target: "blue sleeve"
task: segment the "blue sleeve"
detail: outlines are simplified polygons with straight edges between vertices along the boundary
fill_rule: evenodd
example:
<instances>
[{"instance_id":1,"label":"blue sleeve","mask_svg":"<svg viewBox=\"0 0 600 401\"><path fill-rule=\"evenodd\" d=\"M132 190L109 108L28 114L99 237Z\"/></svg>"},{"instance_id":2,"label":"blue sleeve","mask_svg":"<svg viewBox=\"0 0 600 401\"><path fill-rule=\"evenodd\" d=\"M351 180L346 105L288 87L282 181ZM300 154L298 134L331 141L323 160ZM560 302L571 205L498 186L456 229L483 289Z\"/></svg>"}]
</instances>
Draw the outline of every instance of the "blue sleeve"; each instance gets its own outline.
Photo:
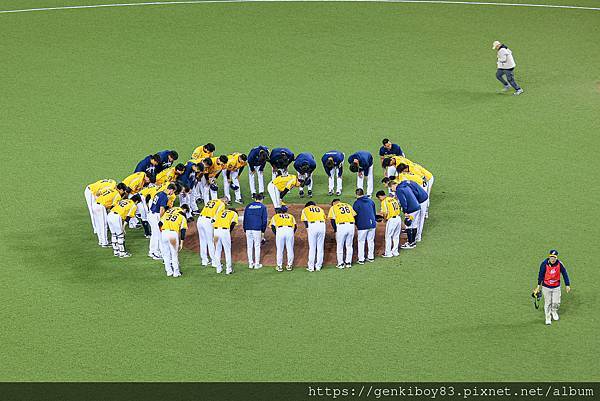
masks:
<instances>
[{"instance_id":1,"label":"blue sleeve","mask_svg":"<svg viewBox=\"0 0 600 401\"><path fill-rule=\"evenodd\" d=\"M566 286L570 286L570 280L567 272L566 269L562 263L561 261L561 273L564 279L565 283Z\"/></svg>"},{"instance_id":2,"label":"blue sleeve","mask_svg":"<svg viewBox=\"0 0 600 401\"><path fill-rule=\"evenodd\" d=\"M541 263L538 275L538 285L540 285L543 283L545 274L545 270L546 260L545 260Z\"/></svg>"},{"instance_id":3,"label":"blue sleeve","mask_svg":"<svg viewBox=\"0 0 600 401\"><path fill-rule=\"evenodd\" d=\"M373 215L376 216L377 214L376 209L375 202L372 201L371 203L372 207Z\"/></svg>"},{"instance_id":4,"label":"blue sleeve","mask_svg":"<svg viewBox=\"0 0 600 401\"><path fill-rule=\"evenodd\" d=\"M381 156L385 156L386 154L386 149L383 145L381 148L380 146L379 155Z\"/></svg>"},{"instance_id":5,"label":"blue sleeve","mask_svg":"<svg viewBox=\"0 0 600 401\"><path fill-rule=\"evenodd\" d=\"M246 231L247 229L248 221L249 217L248 214L248 210L247 206L244 210L243 221L243 230Z\"/></svg>"},{"instance_id":6,"label":"blue sleeve","mask_svg":"<svg viewBox=\"0 0 600 401\"><path fill-rule=\"evenodd\" d=\"M267 227L268 219L268 212L266 206L263 205L262 210L262 230L260 230L264 233Z\"/></svg>"},{"instance_id":7,"label":"blue sleeve","mask_svg":"<svg viewBox=\"0 0 600 401\"><path fill-rule=\"evenodd\" d=\"M134 173L141 172L145 172L147 166L146 159L144 159L138 163L134 171Z\"/></svg>"},{"instance_id":8,"label":"blue sleeve","mask_svg":"<svg viewBox=\"0 0 600 401\"><path fill-rule=\"evenodd\" d=\"M406 197L401 193L402 192L397 190L396 192L396 196L401 206L403 211L407 210L408 209L408 205L406 199Z\"/></svg>"},{"instance_id":9,"label":"blue sleeve","mask_svg":"<svg viewBox=\"0 0 600 401\"><path fill-rule=\"evenodd\" d=\"M357 214L358 216L360 213L360 203L357 201L356 200L353 204L353 208L354 210Z\"/></svg>"}]
</instances>

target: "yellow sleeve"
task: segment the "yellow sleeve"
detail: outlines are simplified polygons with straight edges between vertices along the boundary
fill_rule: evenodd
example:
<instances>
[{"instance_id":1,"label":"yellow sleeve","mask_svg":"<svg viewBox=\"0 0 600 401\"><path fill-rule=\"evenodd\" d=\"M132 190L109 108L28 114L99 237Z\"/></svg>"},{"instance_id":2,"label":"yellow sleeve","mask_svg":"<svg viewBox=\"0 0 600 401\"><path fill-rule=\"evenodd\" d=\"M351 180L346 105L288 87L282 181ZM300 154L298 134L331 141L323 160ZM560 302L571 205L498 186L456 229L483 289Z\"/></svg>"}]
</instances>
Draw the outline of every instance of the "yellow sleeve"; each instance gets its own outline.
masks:
<instances>
[{"instance_id":1,"label":"yellow sleeve","mask_svg":"<svg viewBox=\"0 0 600 401\"><path fill-rule=\"evenodd\" d=\"M330 219L331 219L335 220L336 216L335 215L335 210L334 212L335 207L333 205L329 210L327 217Z\"/></svg>"},{"instance_id":2,"label":"yellow sleeve","mask_svg":"<svg viewBox=\"0 0 600 401\"><path fill-rule=\"evenodd\" d=\"M135 203L132 202L132 204L130 208L129 212L127 216L131 218L135 217L136 211L137 211L137 207Z\"/></svg>"},{"instance_id":3,"label":"yellow sleeve","mask_svg":"<svg viewBox=\"0 0 600 401\"><path fill-rule=\"evenodd\" d=\"M225 204L221 201L219 201L218 204L215 214L215 216L222 213L223 212L225 208Z\"/></svg>"},{"instance_id":4,"label":"yellow sleeve","mask_svg":"<svg viewBox=\"0 0 600 401\"><path fill-rule=\"evenodd\" d=\"M239 222L239 217L237 213L235 212L233 212L233 215L232 222L236 224L236 226Z\"/></svg>"},{"instance_id":5,"label":"yellow sleeve","mask_svg":"<svg viewBox=\"0 0 600 401\"><path fill-rule=\"evenodd\" d=\"M276 215L274 215L271 220L270 222L270 226L276 226L276 221L275 223L276 217Z\"/></svg>"},{"instance_id":6,"label":"yellow sleeve","mask_svg":"<svg viewBox=\"0 0 600 401\"><path fill-rule=\"evenodd\" d=\"M388 198L385 198L381 203L381 213L385 215L389 214L388 213L388 207L386 199Z\"/></svg>"},{"instance_id":7,"label":"yellow sleeve","mask_svg":"<svg viewBox=\"0 0 600 401\"><path fill-rule=\"evenodd\" d=\"M307 219L305 209L304 209L301 214L301 221L307 221Z\"/></svg>"},{"instance_id":8,"label":"yellow sleeve","mask_svg":"<svg viewBox=\"0 0 600 401\"><path fill-rule=\"evenodd\" d=\"M289 179L286 184L284 188L290 190L295 186L297 179L293 178L295 179Z\"/></svg>"},{"instance_id":9,"label":"yellow sleeve","mask_svg":"<svg viewBox=\"0 0 600 401\"><path fill-rule=\"evenodd\" d=\"M349 205L349 207L352 213L352 216L356 216L357 214L353 207Z\"/></svg>"},{"instance_id":10,"label":"yellow sleeve","mask_svg":"<svg viewBox=\"0 0 600 401\"><path fill-rule=\"evenodd\" d=\"M182 229L186 229L187 231L188 226L186 218L185 219L182 215L181 221L182 219L181 228Z\"/></svg>"},{"instance_id":11,"label":"yellow sleeve","mask_svg":"<svg viewBox=\"0 0 600 401\"><path fill-rule=\"evenodd\" d=\"M293 223L294 225L298 225L297 224L295 217L292 215L290 215Z\"/></svg>"}]
</instances>

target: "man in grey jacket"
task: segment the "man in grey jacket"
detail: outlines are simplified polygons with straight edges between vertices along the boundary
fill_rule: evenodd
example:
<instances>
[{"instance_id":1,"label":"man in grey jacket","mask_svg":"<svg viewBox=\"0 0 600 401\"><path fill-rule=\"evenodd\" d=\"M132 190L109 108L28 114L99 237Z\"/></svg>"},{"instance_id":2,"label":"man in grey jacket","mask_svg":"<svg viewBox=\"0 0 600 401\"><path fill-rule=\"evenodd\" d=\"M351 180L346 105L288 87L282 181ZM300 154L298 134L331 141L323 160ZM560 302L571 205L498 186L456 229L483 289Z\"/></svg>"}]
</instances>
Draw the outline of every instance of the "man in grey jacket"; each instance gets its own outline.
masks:
<instances>
[{"instance_id":1,"label":"man in grey jacket","mask_svg":"<svg viewBox=\"0 0 600 401\"><path fill-rule=\"evenodd\" d=\"M492 49L497 50L497 68L496 77L504 86L504 91L508 91L512 85L516 92L512 95L519 95L523 93L522 88L518 85L514 79L514 69L516 66L512 53L512 51L499 41L493 41ZM503 77L506 76L506 81Z\"/></svg>"}]
</instances>

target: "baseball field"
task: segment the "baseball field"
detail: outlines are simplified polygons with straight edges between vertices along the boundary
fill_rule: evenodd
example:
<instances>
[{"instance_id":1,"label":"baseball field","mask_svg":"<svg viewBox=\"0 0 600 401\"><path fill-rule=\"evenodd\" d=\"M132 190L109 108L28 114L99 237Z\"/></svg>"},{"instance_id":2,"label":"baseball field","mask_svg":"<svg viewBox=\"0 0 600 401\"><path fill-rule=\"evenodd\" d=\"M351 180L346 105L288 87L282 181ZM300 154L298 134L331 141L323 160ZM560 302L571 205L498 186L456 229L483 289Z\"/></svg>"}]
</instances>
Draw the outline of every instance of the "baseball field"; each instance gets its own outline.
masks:
<instances>
[{"instance_id":1,"label":"baseball field","mask_svg":"<svg viewBox=\"0 0 600 401\"><path fill-rule=\"evenodd\" d=\"M3 142L1 239L0 381L307 381L318 380L595 381L600 379L598 274L600 137L600 10L489 5L352 2L284 2L216 3L63 9L0 14L1 58L0 134ZM422 243L398 257L340 271L328 265L318 274L301 269L277 274L271 267L254 271L239 263L230 277L200 267L197 254L185 249L179 254L184 277L168 280L160 263L147 258L147 242L141 230L127 231L127 246L133 257L119 260L96 244L83 194L86 185L102 178L123 179L146 154L175 148L184 162L196 146L213 141L218 153L247 152L258 144L320 154L334 148L349 154L364 149L376 154L384 136L400 144L409 158L426 166L436 177ZM546 327L542 311L534 309L530 296L541 262L551 248L557 249L571 277L571 294L562 293L561 320ZM503 92L495 78L496 58L491 41L501 40L512 49L517 63L516 79L526 92L518 97ZM0 10L93 4L94 0L1 0ZM326 177L320 165L315 175L315 202L328 204ZM352 202L355 176L345 171L343 200ZM595 0L560 0L560 4L597 7ZM540 369L540 360L550 354L553 369ZM248 200L247 173L242 174L242 187ZM294 191L286 202L304 203Z\"/></svg>"}]
</instances>

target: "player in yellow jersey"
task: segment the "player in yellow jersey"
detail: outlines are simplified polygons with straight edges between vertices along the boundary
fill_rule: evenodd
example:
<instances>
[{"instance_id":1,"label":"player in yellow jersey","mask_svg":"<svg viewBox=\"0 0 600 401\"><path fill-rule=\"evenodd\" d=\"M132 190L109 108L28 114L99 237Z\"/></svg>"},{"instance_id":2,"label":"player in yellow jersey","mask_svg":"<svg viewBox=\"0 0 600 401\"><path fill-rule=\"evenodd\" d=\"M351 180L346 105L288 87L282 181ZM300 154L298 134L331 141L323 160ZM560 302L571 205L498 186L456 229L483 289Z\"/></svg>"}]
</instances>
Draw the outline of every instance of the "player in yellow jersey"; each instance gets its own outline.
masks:
<instances>
[{"instance_id":1,"label":"player in yellow jersey","mask_svg":"<svg viewBox=\"0 0 600 401\"><path fill-rule=\"evenodd\" d=\"M324 245L326 229L325 221L326 217L324 211L312 201L306 203L301 215L301 220L305 225L307 230L308 244L309 249L308 256L308 271L312 272L321 270L323 264L324 252Z\"/></svg>"},{"instance_id":2,"label":"player in yellow jersey","mask_svg":"<svg viewBox=\"0 0 600 401\"><path fill-rule=\"evenodd\" d=\"M189 207L185 204L180 207L172 208L166 211L162 216L158 224L161 231L161 251L163 258L166 273L168 277L180 277L181 275L178 258L178 252L182 249L187 228L187 222L186 215L189 211Z\"/></svg>"},{"instance_id":3,"label":"player in yellow jersey","mask_svg":"<svg viewBox=\"0 0 600 401\"><path fill-rule=\"evenodd\" d=\"M205 205L209 200L218 198L218 190L217 179L228 162L228 157L224 155L217 157L207 158L202 161L204 168L202 176L198 183L200 187L199 192L202 196Z\"/></svg>"},{"instance_id":4,"label":"player in yellow jersey","mask_svg":"<svg viewBox=\"0 0 600 401\"><path fill-rule=\"evenodd\" d=\"M385 251L382 257L389 258L399 255L401 228L401 208L397 199L393 196L386 196L385 192L381 190L376 193L376 197L381 203L380 214L386 222L385 241Z\"/></svg>"},{"instance_id":5,"label":"player in yellow jersey","mask_svg":"<svg viewBox=\"0 0 600 401\"><path fill-rule=\"evenodd\" d=\"M173 203L176 197L177 192L181 190L179 185L175 183L166 183L159 187L154 187L154 194L149 194L150 198L148 205L148 210L147 219L151 234L149 244L149 249L148 256L155 260L161 260L161 241L159 225L160 219L169 208L173 207Z\"/></svg>"},{"instance_id":6,"label":"player in yellow jersey","mask_svg":"<svg viewBox=\"0 0 600 401\"><path fill-rule=\"evenodd\" d=\"M337 253L337 266L339 269L350 268L353 255L353 241L355 230L355 217L356 213L351 205L340 201L340 199L334 199L331 204L332 206L329 210L328 217L336 235ZM346 252L344 257L344 247Z\"/></svg>"},{"instance_id":7,"label":"player in yellow jersey","mask_svg":"<svg viewBox=\"0 0 600 401\"><path fill-rule=\"evenodd\" d=\"M99 191L106 188L114 189L116 186L116 181L111 179L102 179L86 186L84 191L84 195L92 223L93 231L96 235L96 229L94 219L93 211L92 207L95 202Z\"/></svg>"},{"instance_id":8,"label":"player in yellow jersey","mask_svg":"<svg viewBox=\"0 0 600 401\"><path fill-rule=\"evenodd\" d=\"M239 176L247 164L247 155L240 153L234 153L227 156L228 160L225 166L223 175L224 193L228 201L231 202L230 189L234 191L236 203L242 204L242 198L239 179Z\"/></svg>"},{"instance_id":9,"label":"player in yellow jersey","mask_svg":"<svg viewBox=\"0 0 600 401\"><path fill-rule=\"evenodd\" d=\"M114 256L122 258L126 258L131 256L131 254L125 250L125 239L124 222L127 222L136 215L136 204L140 203L140 198L139 194L137 194L128 199L121 199L110 211L107 217L107 221L111 234L111 240Z\"/></svg>"},{"instance_id":10,"label":"player in yellow jersey","mask_svg":"<svg viewBox=\"0 0 600 401\"><path fill-rule=\"evenodd\" d=\"M424 205L424 210L422 210L422 218L427 220L428 216L428 211L430 203L430 199L431 189L434 181L434 177L432 173L419 164L415 163L411 166L400 163L396 168L399 173L404 174L412 174L422 178L422 182L420 185L424 188L428 195L428 199L426 201Z\"/></svg>"},{"instance_id":11,"label":"player in yellow jersey","mask_svg":"<svg viewBox=\"0 0 600 401\"><path fill-rule=\"evenodd\" d=\"M130 175L124 179L123 178L123 183L128 186L131 190L131 194L137 194L145 186L150 183L150 179L145 172L138 172Z\"/></svg>"},{"instance_id":12,"label":"player in yellow jersey","mask_svg":"<svg viewBox=\"0 0 600 401\"><path fill-rule=\"evenodd\" d=\"M273 205L276 209L281 207L283 203L282 201L284 197L291 189L301 187L304 185L304 180L298 179L296 175L287 174L285 175L279 175L272 180L267 186L267 189L272 201Z\"/></svg>"},{"instance_id":13,"label":"player in yellow jersey","mask_svg":"<svg viewBox=\"0 0 600 401\"><path fill-rule=\"evenodd\" d=\"M216 258L216 273L222 273L221 254L223 251L225 254L226 269L225 273L228 275L233 273L231 251L231 233L239 221L238 213L233 209L228 209L223 211L215 216L213 226L214 226L215 248L215 259L213 259L213 264Z\"/></svg>"},{"instance_id":14,"label":"player in yellow jersey","mask_svg":"<svg viewBox=\"0 0 600 401\"><path fill-rule=\"evenodd\" d=\"M286 270L290 271L293 269L294 255L294 234L297 228L296 220L293 215L287 213L287 206L283 206L275 210L276 214L272 218L270 224L272 230L276 237L276 246L277 254L276 258L277 262L277 272L283 272L283 252L286 251L287 255L287 263Z\"/></svg>"},{"instance_id":15,"label":"player in yellow jersey","mask_svg":"<svg viewBox=\"0 0 600 401\"><path fill-rule=\"evenodd\" d=\"M169 182L175 182L185 171L185 165L180 163L173 167L168 168L162 171L157 174L155 185L159 186Z\"/></svg>"},{"instance_id":16,"label":"player in yellow jersey","mask_svg":"<svg viewBox=\"0 0 600 401\"><path fill-rule=\"evenodd\" d=\"M226 205L224 201L219 199L211 200L205 204L196 222L199 239L199 249L201 265L205 267L211 262L213 267L217 267L217 262L215 257L214 238L214 230L213 223L218 215L219 215L226 209Z\"/></svg>"},{"instance_id":17,"label":"player in yellow jersey","mask_svg":"<svg viewBox=\"0 0 600 401\"><path fill-rule=\"evenodd\" d=\"M127 196L129 189L125 184L119 183L115 189L107 188L99 191L95 202L92 206L92 210L94 218L97 237L98 237L99 245L103 247L109 247L107 229L107 214L109 210L119 202L122 198Z\"/></svg>"},{"instance_id":18,"label":"player in yellow jersey","mask_svg":"<svg viewBox=\"0 0 600 401\"><path fill-rule=\"evenodd\" d=\"M191 158L198 161L202 160L206 158L210 158L213 157L213 154L215 150L215 145L211 143L207 143L206 145L202 145L195 148L192 154Z\"/></svg>"}]
</instances>

